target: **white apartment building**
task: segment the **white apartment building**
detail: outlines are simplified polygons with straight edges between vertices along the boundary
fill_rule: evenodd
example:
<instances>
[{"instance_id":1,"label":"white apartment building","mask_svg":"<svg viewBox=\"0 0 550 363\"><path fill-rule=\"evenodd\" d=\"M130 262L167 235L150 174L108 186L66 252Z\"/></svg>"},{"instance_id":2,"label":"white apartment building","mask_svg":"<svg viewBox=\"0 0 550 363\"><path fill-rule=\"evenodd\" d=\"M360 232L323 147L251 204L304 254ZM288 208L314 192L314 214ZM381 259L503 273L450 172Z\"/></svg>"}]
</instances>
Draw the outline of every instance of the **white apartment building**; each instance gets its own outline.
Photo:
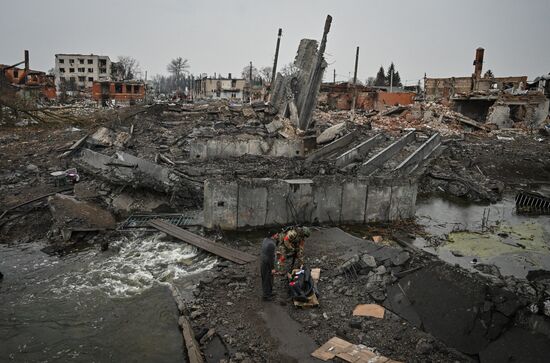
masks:
<instances>
[{"instance_id":1,"label":"white apartment building","mask_svg":"<svg viewBox=\"0 0 550 363\"><path fill-rule=\"evenodd\" d=\"M103 81L111 79L111 59L107 56L76 54L55 54L55 81L58 92L63 81L66 84L74 84L78 90L92 89L91 88L94 81Z\"/></svg>"}]
</instances>

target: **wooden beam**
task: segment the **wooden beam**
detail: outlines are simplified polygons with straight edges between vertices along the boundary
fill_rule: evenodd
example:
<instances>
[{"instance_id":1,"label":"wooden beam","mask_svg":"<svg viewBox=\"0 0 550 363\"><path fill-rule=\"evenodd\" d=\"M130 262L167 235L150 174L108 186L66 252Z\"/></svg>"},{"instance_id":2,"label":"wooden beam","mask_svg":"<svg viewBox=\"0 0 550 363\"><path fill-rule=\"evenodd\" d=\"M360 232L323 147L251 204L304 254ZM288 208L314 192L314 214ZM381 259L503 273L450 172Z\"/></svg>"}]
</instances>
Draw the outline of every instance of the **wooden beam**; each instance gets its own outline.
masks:
<instances>
[{"instance_id":1,"label":"wooden beam","mask_svg":"<svg viewBox=\"0 0 550 363\"><path fill-rule=\"evenodd\" d=\"M233 249L192 233L162 220L157 219L148 222L148 225L173 236L185 242L223 258L239 264L245 264L256 260L258 258L250 254Z\"/></svg>"}]
</instances>

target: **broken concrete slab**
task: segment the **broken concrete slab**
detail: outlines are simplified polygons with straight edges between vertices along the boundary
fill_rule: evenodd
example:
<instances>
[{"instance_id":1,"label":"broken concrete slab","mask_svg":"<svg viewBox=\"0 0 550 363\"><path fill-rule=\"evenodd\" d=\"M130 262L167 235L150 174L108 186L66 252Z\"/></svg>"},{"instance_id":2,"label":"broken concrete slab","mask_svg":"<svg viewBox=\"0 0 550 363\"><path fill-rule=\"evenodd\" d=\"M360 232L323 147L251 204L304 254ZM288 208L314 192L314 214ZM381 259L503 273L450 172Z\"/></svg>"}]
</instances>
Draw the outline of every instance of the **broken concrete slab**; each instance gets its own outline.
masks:
<instances>
[{"instance_id":1,"label":"broken concrete slab","mask_svg":"<svg viewBox=\"0 0 550 363\"><path fill-rule=\"evenodd\" d=\"M477 354L486 348L493 339L506 330L510 321L507 317L497 311L495 302L499 300L500 290L495 290L489 295L485 286L471 279L465 279L460 270L450 268L443 263L436 262L430 266L411 273L403 278L399 282L388 289L388 299L384 302L385 307L442 340L448 345L468 354Z\"/></svg>"},{"instance_id":2,"label":"broken concrete slab","mask_svg":"<svg viewBox=\"0 0 550 363\"><path fill-rule=\"evenodd\" d=\"M337 124L330 127L323 131L317 138L317 144L324 144L332 141L338 137L344 134L346 127L346 122L342 122L342 123Z\"/></svg>"},{"instance_id":3,"label":"broken concrete slab","mask_svg":"<svg viewBox=\"0 0 550 363\"><path fill-rule=\"evenodd\" d=\"M384 138L383 134L378 134L362 142L358 145L338 156L335 160L337 166L342 168L359 159L363 157L372 149L381 143Z\"/></svg>"},{"instance_id":4,"label":"broken concrete slab","mask_svg":"<svg viewBox=\"0 0 550 363\"><path fill-rule=\"evenodd\" d=\"M123 132L115 132L112 130L102 126L97 131L88 137L87 142L88 144L101 146L106 147L114 146L118 147L122 147L131 137L129 133Z\"/></svg>"},{"instance_id":5,"label":"broken concrete slab","mask_svg":"<svg viewBox=\"0 0 550 363\"><path fill-rule=\"evenodd\" d=\"M268 133L272 134L284 127L284 123L283 122L280 118L276 118L270 123L266 125L265 126Z\"/></svg>"},{"instance_id":6,"label":"broken concrete slab","mask_svg":"<svg viewBox=\"0 0 550 363\"><path fill-rule=\"evenodd\" d=\"M89 172L93 173L115 184L132 185L136 187L146 187L165 192L181 191L190 189L194 189L175 173L169 169L160 166L152 162L121 151L117 152L114 157L92 151L88 149L82 149L80 155L75 161L78 165Z\"/></svg>"},{"instance_id":7,"label":"broken concrete slab","mask_svg":"<svg viewBox=\"0 0 550 363\"><path fill-rule=\"evenodd\" d=\"M384 163L390 159L402 149L409 143L415 139L415 131L410 131L402 137L390 145L388 146L372 157L361 166L360 171L362 174L369 175L384 165Z\"/></svg>"},{"instance_id":8,"label":"broken concrete slab","mask_svg":"<svg viewBox=\"0 0 550 363\"><path fill-rule=\"evenodd\" d=\"M190 159L195 160L204 160L214 158L233 158L248 155L260 155L282 157L300 157L305 155L305 150L304 141L300 139L265 138L258 136L246 135L246 137L242 135L240 137L228 136L205 139L197 139L190 141Z\"/></svg>"},{"instance_id":9,"label":"broken concrete slab","mask_svg":"<svg viewBox=\"0 0 550 363\"><path fill-rule=\"evenodd\" d=\"M425 142L416 150L411 154L400 164L393 170L404 174L409 174L419 167L425 160L431 156L434 152L441 144L441 137L439 133L435 133Z\"/></svg>"},{"instance_id":10,"label":"broken concrete slab","mask_svg":"<svg viewBox=\"0 0 550 363\"><path fill-rule=\"evenodd\" d=\"M70 196L57 194L48 198L50 211L57 227L61 230L65 240L69 239L72 232L79 231L96 231L101 230L114 229L116 225L115 220L111 213L103 209L97 205L89 202L80 201Z\"/></svg>"},{"instance_id":11,"label":"broken concrete slab","mask_svg":"<svg viewBox=\"0 0 550 363\"><path fill-rule=\"evenodd\" d=\"M353 142L357 136L355 132L351 132L321 148L316 150L307 157L306 162L311 162L326 157Z\"/></svg>"}]
</instances>

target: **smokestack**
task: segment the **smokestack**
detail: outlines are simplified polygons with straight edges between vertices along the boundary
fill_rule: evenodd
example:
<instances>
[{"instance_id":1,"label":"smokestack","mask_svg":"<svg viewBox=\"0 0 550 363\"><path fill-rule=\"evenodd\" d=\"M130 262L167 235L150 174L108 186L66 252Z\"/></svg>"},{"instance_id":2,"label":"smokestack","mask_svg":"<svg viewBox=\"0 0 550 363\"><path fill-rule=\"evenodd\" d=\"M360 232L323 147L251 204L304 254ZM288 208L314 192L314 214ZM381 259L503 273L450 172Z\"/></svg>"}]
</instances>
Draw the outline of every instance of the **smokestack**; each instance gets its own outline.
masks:
<instances>
[{"instance_id":1,"label":"smokestack","mask_svg":"<svg viewBox=\"0 0 550 363\"><path fill-rule=\"evenodd\" d=\"M483 65L484 49L480 47L476 49L476 53L475 58L473 65L474 65L474 75L475 79L480 79L482 71Z\"/></svg>"}]
</instances>

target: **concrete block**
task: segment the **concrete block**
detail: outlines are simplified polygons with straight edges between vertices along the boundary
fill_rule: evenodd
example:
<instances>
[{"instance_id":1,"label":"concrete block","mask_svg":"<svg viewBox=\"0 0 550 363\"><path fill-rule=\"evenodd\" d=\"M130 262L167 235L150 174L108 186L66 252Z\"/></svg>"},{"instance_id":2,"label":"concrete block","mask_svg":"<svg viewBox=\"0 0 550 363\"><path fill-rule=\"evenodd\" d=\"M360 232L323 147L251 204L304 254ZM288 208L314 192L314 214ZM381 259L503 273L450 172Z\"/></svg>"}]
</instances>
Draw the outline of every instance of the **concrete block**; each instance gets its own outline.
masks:
<instances>
[{"instance_id":1,"label":"concrete block","mask_svg":"<svg viewBox=\"0 0 550 363\"><path fill-rule=\"evenodd\" d=\"M368 186L366 180L360 180L356 181L350 181L342 184L342 198L340 222L343 223L363 223L365 219L365 211L366 207Z\"/></svg>"},{"instance_id":2,"label":"concrete block","mask_svg":"<svg viewBox=\"0 0 550 363\"><path fill-rule=\"evenodd\" d=\"M281 180L274 180L268 187L266 221L266 225L283 225L293 222L293 217L292 210L289 202L290 184Z\"/></svg>"},{"instance_id":3,"label":"concrete block","mask_svg":"<svg viewBox=\"0 0 550 363\"><path fill-rule=\"evenodd\" d=\"M342 135L344 133L346 126L346 124L347 123L343 122L332 126L328 128L320 134L317 138L317 143L320 144L324 144L333 141L338 135Z\"/></svg>"},{"instance_id":4,"label":"concrete block","mask_svg":"<svg viewBox=\"0 0 550 363\"><path fill-rule=\"evenodd\" d=\"M369 184L367 195L367 199L365 215L365 222L371 222L388 221L390 212L391 194L392 189L390 185Z\"/></svg>"},{"instance_id":5,"label":"concrete block","mask_svg":"<svg viewBox=\"0 0 550 363\"><path fill-rule=\"evenodd\" d=\"M289 186L288 202L289 214L289 221L296 223L303 223L312 221L315 212L315 208L313 187L313 180L309 179L290 179L285 181Z\"/></svg>"},{"instance_id":6,"label":"concrete block","mask_svg":"<svg viewBox=\"0 0 550 363\"><path fill-rule=\"evenodd\" d=\"M237 212L239 186L236 181L207 180L204 185L204 219L205 227L210 228L220 227L221 229L233 230L237 229L238 224L238 210Z\"/></svg>"},{"instance_id":7,"label":"concrete block","mask_svg":"<svg viewBox=\"0 0 550 363\"><path fill-rule=\"evenodd\" d=\"M247 182L239 182L238 197L237 226L238 228L250 226L262 226L266 224L266 219L268 204L268 188L264 185L257 185L255 182L255 178Z\"/></svg>"},{"instance_id":8,"label":"concrete block","mask_svg":"<svg viewBox=\"0 0 550 363\"><path fill-rule=\"evenodd\" d=\"M416 183L412 184L408 184L392 186L391 191L391 200L389 214L389 220L393 221L406 219L413 218L415 214L415 206L417 190L417 184Z\"/></svg>"},{"instance_id":9,"label":"concrete block","mask_svg":"<svg viewBox=\"0 0 550 363\"><path fill-rule=\"evenodd\" d=\"M313 220L323 223L340 223L340 217L342 205L342 184L331 180L329 181L325 181L317 180L314 186L314 200L316 207L316 212Z\"/></svg>"}]
</instances>

